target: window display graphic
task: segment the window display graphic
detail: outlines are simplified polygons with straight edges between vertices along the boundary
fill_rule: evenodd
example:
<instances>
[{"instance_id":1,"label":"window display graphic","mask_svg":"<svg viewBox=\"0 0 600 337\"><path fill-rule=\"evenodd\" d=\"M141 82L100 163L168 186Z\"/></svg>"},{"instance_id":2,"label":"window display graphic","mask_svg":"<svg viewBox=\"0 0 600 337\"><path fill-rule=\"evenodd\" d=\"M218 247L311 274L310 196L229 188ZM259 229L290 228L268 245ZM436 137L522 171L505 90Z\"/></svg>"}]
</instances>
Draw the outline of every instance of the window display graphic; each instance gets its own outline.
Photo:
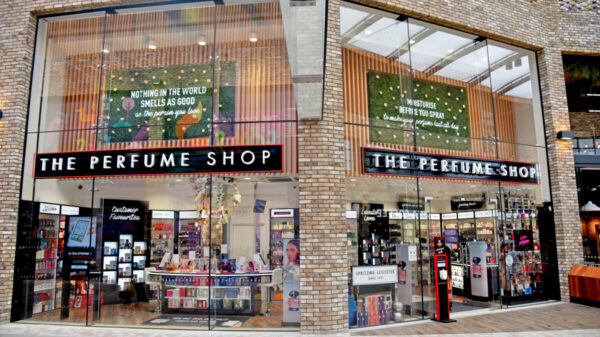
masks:
<instances>
[{"instance_id":1,"label":"window display graphic","mask_svg":"<svg viewBox=\"0 0 600 337\"><path fill-rule=\"evenodd\" d=\"M108 97L108 113L105 121L108 125L108 132L105 139L110 142L120 142L181 139L208 137L211 133L212 122L233 122L235 107L236 66L234 62L222 62L217 74L213 74L213 64L186 65L144 69L114 70L109 77L109 90L105 93ZM213 98L218 98L219 107L217 116L213 119ZM218 76L220 86L216 91L213 84L214 75ZM226 137L234 134L225 134Z\"/></svg>"},{"instance_id":2,"label":"window display graphic","mask_svg":"<svg viewBox=\"0 0 600 337\"><path fill-rule=\"evenodd\" d=\"M486 253L487 246L485 242L478 241L468 242L468 247L470 259L469 263L471 268L471 295L476 296L487 298L489 296L488 287Z\"/></svg>"},{"instance_id":3,"label":"window display graphic","mask_svg":"<svg viewBox=\"0 0 600 337\"><path fill-rule=\"evenodd\" d=\"M283 315L283 320L284 324L300 324L300 241L297 239L287 239L282 242L285 248L285 252L283 264L283 304L284 308Z\"/></svg>"},{"instance_id":4,"label":"window display graphic","mask_svg":"<svg viewBox=\"0 0 600 337\"><path fill-rule=\"evenodd\" d=\"M404 144L406 140L412 143L412 134L411 139L405 140L403 130L413 130L413 124L419 131L419 141L422 146L467 151L471 149L468 103L466 88L418 79L414 79L411 87L410 78L381 72L369 71L367 75L369 106L370 141L384 143Z\"/></svg>"}]
</instances>

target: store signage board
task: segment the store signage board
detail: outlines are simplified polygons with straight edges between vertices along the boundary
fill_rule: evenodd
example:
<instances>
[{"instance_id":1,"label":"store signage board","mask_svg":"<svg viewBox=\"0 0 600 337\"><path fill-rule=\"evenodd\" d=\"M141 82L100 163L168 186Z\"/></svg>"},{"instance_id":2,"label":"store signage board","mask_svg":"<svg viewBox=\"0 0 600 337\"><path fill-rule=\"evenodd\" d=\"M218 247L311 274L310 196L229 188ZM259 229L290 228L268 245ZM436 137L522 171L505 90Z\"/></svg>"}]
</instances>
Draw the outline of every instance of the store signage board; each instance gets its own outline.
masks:
<instances>
[{"instance_id":1,"label":"store signage board","mask_svg":"<svg viewBox=\"0 0 600 337\"><path fill-rule=\"evenodd\" d=\"M50 204L44 203L40 203L40 206L39 213L52 214L60 214L60 205Z\"/></svg>"},{"instance_id":2,"label":"store signage board","mask_svg":"<svg viewBox=\"0 0 600 337\"><path fill-rule=\"evenodd\" d=\"M440 220L440 214L435 213L431 213L430 216L431 220Z\"/></svg>"},{"instance_id":3,"label":"store signage board","mask_svg":"<svg viewBox=\"0 0 600 337\"><path fill-rule=\"evenodd\" d=\"M474 217L474 213L472 212L459 212L458 215L458 219L473 219Z\"/></svg>"},{"instance_id":4,"label":"store signage board","mask_svg":"<svg viewBox=\"0 0 600 337\"><path fill-rule=\"evenodd\" d=\"M357 211L347 210L346 213L346 218L349 219L356 219L358 218L358 214Z\"/></svg>"},{"instance_id":5,"label":"store signage board","mask_svg":"<svg viewBox=\"0 0 600 337\"><path fill-rule=\"evenodd\" d=\"M197 211L180 211L179 214L179 218L182 219L197 219L199 218L198 214L199 215Z\"/></svg>"},{"instance_id":6,"label":"store signage board","mask_svg":"<svg viewBox=\"0 0 600 337\"><path fill-rule=\"evenodd\" d=\"M283 160L282 145L272 145L211 146L205 147L144 148L140 149L45 153L37 153L34 157L34 168L33 179L52 178L83 177L114 176L132 176L175 174L225 173L232 172L281 172L283 168Z\"/></svg>"},{"instance_id":7,"label":"store signage board","mask_svg":"<svg viewBox=\"0 0 600 337\"><path fill-rule=\"evenodd\" d=\"M280 217L293 217L294 215L294 209L272 209L271 212L271 217L275 218Z\"/></svg>"},{"instance_id":8,"label":"store signage board","mask_svg":"<svg viewBox=\"0 0 600 337\"><path fill-rule=\"evenodd\" d=\"M173 211L167 211L153 210L152 213L152 218L155 219L174 219L175 217L175 212Z\"/></svg>"},{"instance_id":9,"label":"store signage board","mask_svg":"<svg viewBox=\"0 0 600 337\"><path fill-rule=\"evenodd\" d=\"M457 218L457 217L456 213L445 213L443 214L442 215L442 220L456 220Z\"/></svg>"},{"instance_id":10,"label":"store signage board","mask_svg":"<svg viewBox=\"0 0 600 337\"><path fill-rule=\"evenodd\" d=\"M517 162L454 156L436 154L363 147L362 153L363 174L402 176L416 176L432 178L491 181L528 184L540 184L538 164L534 163Z\"/></svg>"},{"instance_id":11,"label":"store signage board","mask_svg":"<svg viewBox=\"0 0 600 337\"><path fill-rule=\"evenodd\" d=\"M403 212L403 219L410 220L415 220L416 218L416 214L414 213L405 212L404 214Z\"/></svg>"},{"instance_id":12,"label":"store signage board","mask_svg":"<svg viewBox=\"0 0 600 337\"><path fill-rule=\"evenodd\" d=\"M390 220L397 220L402 219L402 213L400 212L389 212L388 215Z\"/></svg>"},{"instance_id":13,"label":"store signage board","mask_svg":"<svg viewBox=\"0 0 600 337\"><path fill-rule=\"evenodd\" d=\"M355 286L367 285L384 284L394 284L398 282L398 265L384 265L382 266L356 266L352 267L352 285Z\"/></svg>"},{"instance_id":14,"label":"store signage board","mask_svg":"<svg viewBox=\"0 0 600 337\"><path fill-rule=\"evenodd\" d=\"M493 212L492 210L488 210L486 211L476 211L475 213L475 217L478 218L486 218L493 217Z\"/></svg>"},{"instance_id":15,"label":"store signage board","mask_svg":"<svg viewBox=\"0 0 600 337\"><path fill-rule=\"evenodd\" d=\"M62 205L61 208L61 214L64 215L79 215L79 207L69 206Z\"/></svg>"}]
</instances>

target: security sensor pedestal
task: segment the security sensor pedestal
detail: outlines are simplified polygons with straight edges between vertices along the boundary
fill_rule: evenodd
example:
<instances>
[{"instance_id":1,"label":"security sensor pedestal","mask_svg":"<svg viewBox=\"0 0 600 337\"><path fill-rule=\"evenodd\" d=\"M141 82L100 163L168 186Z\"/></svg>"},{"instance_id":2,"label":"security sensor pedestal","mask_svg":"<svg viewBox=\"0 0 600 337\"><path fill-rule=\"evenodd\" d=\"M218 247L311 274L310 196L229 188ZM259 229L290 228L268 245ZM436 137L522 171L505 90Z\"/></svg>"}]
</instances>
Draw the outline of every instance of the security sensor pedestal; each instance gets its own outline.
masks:
<instances>
[{"instance_id":1,"label":"security sensor pedestal","mask_svg":"<svg viewBox=\"0 0 600 337\"><path fill-rule=\"evenodd\" d=\"M436 315L434 319L436 321L446 323L455 322L455 320L450 319L449 290L450 285L448 282L448 275L450 268L450 264L444 251L445 243L445 239L442 237L434 237L434 257L435 279L436 303Z\"/></svg>"}]
</instances>

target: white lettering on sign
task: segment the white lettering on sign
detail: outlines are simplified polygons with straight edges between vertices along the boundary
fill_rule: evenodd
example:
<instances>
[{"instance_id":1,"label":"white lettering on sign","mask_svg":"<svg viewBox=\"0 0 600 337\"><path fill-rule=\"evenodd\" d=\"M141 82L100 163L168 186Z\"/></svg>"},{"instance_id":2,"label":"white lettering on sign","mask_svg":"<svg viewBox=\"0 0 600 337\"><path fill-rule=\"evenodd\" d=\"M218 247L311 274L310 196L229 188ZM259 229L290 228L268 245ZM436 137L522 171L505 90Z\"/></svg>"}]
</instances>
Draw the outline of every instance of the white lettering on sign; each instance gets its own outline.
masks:
<instances>
[{"instance_id":1,"label":"white lettering on sign","mask_svg":"<svg viewBox=\"0 0 600 337\"><path fill-rule=\"evenodd\" d=\"M52 204L40 203L40 208L39 213L54 214L60 214L60 206L58 205Z\"/></svg>"},{"instance_id":2,"label":"white lettering on sign","mask_svg":"<svg viewBox=\"0 0 600 337\"><path fill-rule=\"evenodd\" d=\"M384 266L358 266L352 267L352 285L355 286L365 285L384 284L394 284L398 282L398 265L386 265Z\"/></svg>"},{"instance_id":3,"label":"white lettering on sign","mask_svg":"<svg viewBox=\"0 0 600 337\"><path fill-rule=\"evenodd\" d=\"M61 206L61 214L66 215L79 215L79 207L70 206L66 206L65 205Z\"/></svg>"},{"instance_id":4,"label":"white lettering on sign","mask_svg":"<svg viewBox=\"0 0 600 337\"><path fill-rule=\"evenodd\" d=\"M175 218L174 211L161 211L153 210L152 213L152 218L155 219L173 219Z\"/></svg>"}]
</instances>

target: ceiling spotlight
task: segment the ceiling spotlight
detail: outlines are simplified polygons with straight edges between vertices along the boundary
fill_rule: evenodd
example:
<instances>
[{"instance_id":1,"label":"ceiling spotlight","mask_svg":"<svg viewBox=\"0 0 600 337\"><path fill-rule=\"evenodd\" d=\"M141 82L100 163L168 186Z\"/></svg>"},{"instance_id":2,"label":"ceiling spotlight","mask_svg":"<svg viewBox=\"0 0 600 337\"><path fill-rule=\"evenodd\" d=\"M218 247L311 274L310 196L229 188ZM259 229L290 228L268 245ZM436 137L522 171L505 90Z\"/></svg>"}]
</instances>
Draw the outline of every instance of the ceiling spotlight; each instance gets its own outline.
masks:
<instances>
[{"instance_id":1,"label":"ceiling spotlight","mask_svg":"<svg viewBox=\"0 0 600 337\"><path fill-rule=\"evenodd\" d=\"M156 42L154 39L150 39L148 43L148 48L154 50L157 48L156 43Z\"/></svg>"},{"instance_id":2,"label":"ceiling spotlight","mask_svg":"<svg viewBox=\"0 0 600 337\"><path fill-rule=\"evenodd\" d=\"M259 41L258 40L257 34L255 32L251 32L249 36L249 41L254 43L255 42Z\"/></svg>"},{"instance_id":3,"label":"ceiling spotlight","mask_svg":"<svg viewBox=\"0 0 600 337\"><path fill-rule=\"evenodd\" d=\"M455 51L452 49L448 49L447 52L449 54Z\"/></svg>"},{"instance_id":4,"label":"ceiling spotlight","mask_svg":"<svg viewBox=\"0 0 600 337\"><path fill-rule=\"evenodd\" d=\"M365 33L365 35L369 35L373 33L372 32L371 30L366 30Z\"/></svg>"},{"instance_id":5,"label":"ceiling spotlight","mask_svg":"<svg viewBox=\"0 0 600 337\"><path fill-rule=\"evenodd\" d=\"M102 48L102 52L105 54L107 54L111 51L110 50L105 48L103 50Z\"/></svg>"},{"instance_id":6,"label":"ceiling spotlight","mask_svg":"<svg viewBox=\"0 0 600 337\"><path fill-rule=\"evenodd\" d=\"M408 42L411 44L417 43L416 42L416 41L412 39Z\"/></svg>"},{"instance_id":7,"label":"ceiling spotlight","mask_svg":"<svg viewBox=\"0 0 600 337\"><path fill-rule=\"evenodd\" d=\"M207 44L207 40L205 35L200 35L198 39L198 44L201 46L205 46Z\"/></svg>"}]
</instances>

